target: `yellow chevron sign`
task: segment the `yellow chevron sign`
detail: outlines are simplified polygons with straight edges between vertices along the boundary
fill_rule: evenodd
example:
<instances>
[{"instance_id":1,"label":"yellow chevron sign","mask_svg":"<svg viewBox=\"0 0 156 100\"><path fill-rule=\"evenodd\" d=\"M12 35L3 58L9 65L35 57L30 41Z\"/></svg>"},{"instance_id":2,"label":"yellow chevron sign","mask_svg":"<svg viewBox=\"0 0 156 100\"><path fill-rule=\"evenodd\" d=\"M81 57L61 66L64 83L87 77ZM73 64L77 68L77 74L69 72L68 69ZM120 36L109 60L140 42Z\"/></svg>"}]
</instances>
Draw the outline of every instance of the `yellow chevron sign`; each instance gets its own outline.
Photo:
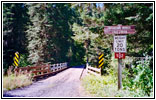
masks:
<instances>
[{"instance_id":1,"label":"yellow chevron sign","mask_svg":"<svg viewBox=\"0 0 156 100\"><path fill-rule=\"evenodd\" d=\"M98 60L98 64L99 66L97 67L102 67L104 63L104 57L103 59L104 55L103 52L101 55L100 53Z\"/></svg>"},{"instance_id":2,"label":"yellow chevron sign","mask_svg":"<svg viewBox=\"0 0 156 100\"><path fill-rule=\"evenodd\" d=\"M14 62L14 66L18 67L19 58L19 54L20 53L16 52L14 58L13 57Z\"/></svg>"}]
</instances>

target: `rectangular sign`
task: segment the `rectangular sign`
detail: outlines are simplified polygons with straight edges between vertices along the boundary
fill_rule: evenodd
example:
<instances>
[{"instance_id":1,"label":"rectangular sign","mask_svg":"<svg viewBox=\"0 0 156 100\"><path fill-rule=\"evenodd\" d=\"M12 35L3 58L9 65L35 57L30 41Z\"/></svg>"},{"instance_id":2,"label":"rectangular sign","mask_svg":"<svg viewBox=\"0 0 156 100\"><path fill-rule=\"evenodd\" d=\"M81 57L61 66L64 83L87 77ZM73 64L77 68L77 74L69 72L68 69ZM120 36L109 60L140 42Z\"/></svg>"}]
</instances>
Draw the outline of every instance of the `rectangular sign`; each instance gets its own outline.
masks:
<instances>
[{"instance_id":1,"label":"rectangular sign","mask_svg":"<svg viewBox=\"0 0 156 100\"><path fill-rule=\"evenodd\" d=\"M105 26L104 29L104 33L107 34L133 34L137 31L135 31L135 26L134 25L126 26L119 25L117 26Z\"/></svg>"},{"instance_id":2,"label":"rectangular sign","mask_svg":"<svg viewBox=\"0 0 156 100\"><path fill-rule=\"evenodd\" d=\"M122 35L118 36L114 36L114 40L113 47L114 52L119 52L126 53L127 52L126 45L127 47L126 42L126 35Z\"/></svg>"},{"instance_id":3,"label":"rectangular sign","mask_svg":"<svg viewBox=\"0 0 156 100\"><path fill-rule=\"evenodd\" d=\"M125 59L125 53L116 53L115 51L115 58L118 59Z\"/></svg>"}]
</instances>

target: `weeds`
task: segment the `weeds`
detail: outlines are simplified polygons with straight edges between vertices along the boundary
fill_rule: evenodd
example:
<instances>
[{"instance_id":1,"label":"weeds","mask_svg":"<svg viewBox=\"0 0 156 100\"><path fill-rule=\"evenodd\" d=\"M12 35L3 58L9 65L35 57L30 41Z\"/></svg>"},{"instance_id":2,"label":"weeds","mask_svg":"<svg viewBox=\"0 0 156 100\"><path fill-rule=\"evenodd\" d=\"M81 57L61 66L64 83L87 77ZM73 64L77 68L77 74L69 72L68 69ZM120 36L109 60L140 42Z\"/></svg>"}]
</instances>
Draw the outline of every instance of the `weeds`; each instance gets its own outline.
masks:
<instances>
[{"instance_id":1,"label":"weeds","mask_svg":"<svg viewBox=\"0 0 156 100\"><path fill-rule=\"evenodd\" d=\"M12 90L13 89L22 87L32 84L32 80L30 76L30 73L21 74L21 73L17 75L17 74L11 72L12 69L8 69L8 75L3 77L3 91Z\"/></svg>"},{"instance_id":2,"label":"weeds","mask_svg":"<svg viewBox=\"0 0 156 100\"><path fill-rule=\"evenodd\" d=\"M117 79L117 60L113 59L112 60L111 64L112 66L113 67L108 69L109 75L103 76L99 76L99 77L91 75L84 77L82 81L84 88L88 91L94 96L99 97L153 97L153 71L151 70L149 65L150 65L149 60L147 60L143 63L139 63L139 62L130 69L123 68L122 77L122 86L123 86L122 90L118 90Z\"/></svg>"},{"instance_id":3,"label":"weeds","mask_svg":"<svg viewBox=\"0 0 156 100\"><path fill-rule=\"evenodd\" d=\"M135 91L131 91L127 89L119 90L118 91L117 83L117 79L109 75L110 76L103 76L99 77L91 75L89 75L83 78L83 82L82 82L85 89L92 95L96 97L149 97L146 95L144 95L142 90L140 89L136 89ZM152 94L151 95L152 97Z\"/></svg>"}]
</instances>

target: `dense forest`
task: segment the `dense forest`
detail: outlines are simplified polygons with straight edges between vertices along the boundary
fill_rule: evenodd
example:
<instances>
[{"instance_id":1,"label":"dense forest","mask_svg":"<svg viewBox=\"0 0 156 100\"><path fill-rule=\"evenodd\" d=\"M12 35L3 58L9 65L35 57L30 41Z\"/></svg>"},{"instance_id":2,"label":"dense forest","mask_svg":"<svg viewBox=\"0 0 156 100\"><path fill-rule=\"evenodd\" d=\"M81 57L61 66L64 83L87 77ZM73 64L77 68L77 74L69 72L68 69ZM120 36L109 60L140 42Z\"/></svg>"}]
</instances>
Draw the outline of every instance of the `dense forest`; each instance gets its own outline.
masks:
<instances>
[{"instance_id":1,"label":"dense forest","mask_svg":"<svg viewBox=\"0 0 156 100\"><path fill-rule=\"evenodd\" d=\"M121 24L124 25L135 25L136 33L132 35L127 35L127 51L126 56L131 57L144 57L148 56L152 57L148 62L144 64L146 66L144 67L131 68L128 64L126 66L129 73L126 77L130 77L132 79L134 75L138 75L139 71L143 73L148 77L142 79L144 85L148 85L145 90L145 94L149 95L153 88L153 3L3 3L3 69L6 71L13 63L14 52L18 51L20 55L19 67L24 67L30 65L50 62L52 64L56 63L67 62L69 66L73 66L82 65L86 63L88 56L88 63L94 67L97 67L98 63L98 57L100 53L104 53L104 65L102 68L102 74L109 74L113 68L111 64L112 59L113 55L113 35L104 34L104 26L109 26ZM132 61L135 66L143 66L138 64L136 59ZM136 84L129 81L129 87L133 86ZM138 87L143 83L139 83Z\"/></svg>"}]
</instances>

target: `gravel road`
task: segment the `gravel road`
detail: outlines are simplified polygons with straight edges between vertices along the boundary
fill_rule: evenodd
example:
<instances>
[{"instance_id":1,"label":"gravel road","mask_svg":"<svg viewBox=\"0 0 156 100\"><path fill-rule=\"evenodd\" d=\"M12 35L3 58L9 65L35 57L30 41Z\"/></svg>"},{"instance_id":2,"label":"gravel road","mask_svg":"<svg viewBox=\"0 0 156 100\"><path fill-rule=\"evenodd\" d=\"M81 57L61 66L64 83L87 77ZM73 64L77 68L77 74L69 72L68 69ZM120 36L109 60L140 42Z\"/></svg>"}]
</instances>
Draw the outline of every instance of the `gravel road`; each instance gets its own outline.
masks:
<instances>
[{"instance_id":1,"label":"gravel road","mask_svg":"<svg viewBox=\"0 0 156 100\"><path fill-rule=\"evenodd\" d=\"M83 97L87 96L87 95L83 88L79 79L82 72L84 66L79 66L75 67L69 68L57 74L46 79L35 82L31 85L26 87L17 89L10 91L4 92L3 97ZM85 70L84 72L83 76L85 74Z\"/></svg>"}]
</instances>

